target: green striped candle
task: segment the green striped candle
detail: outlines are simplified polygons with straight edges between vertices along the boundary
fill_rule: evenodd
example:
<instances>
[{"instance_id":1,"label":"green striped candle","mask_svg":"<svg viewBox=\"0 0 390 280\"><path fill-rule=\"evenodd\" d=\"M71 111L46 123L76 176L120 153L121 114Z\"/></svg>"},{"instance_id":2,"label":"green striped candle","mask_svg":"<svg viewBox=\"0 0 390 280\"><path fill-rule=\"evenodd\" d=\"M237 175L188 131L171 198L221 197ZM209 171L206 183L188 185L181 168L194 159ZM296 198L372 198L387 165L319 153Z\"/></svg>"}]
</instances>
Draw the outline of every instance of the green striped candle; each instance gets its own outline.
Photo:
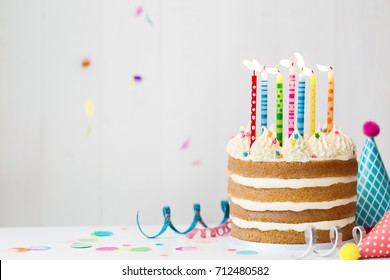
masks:
<instances>
[{"instance_id":1,"label":"green striped candle","mask_svg":"<svg viewBox=\"0 0 390 280\"><path fill-rule=\"evenodd\" d=\"M277 92L276 109L276 137L277 141L279 141L280 146L282 146L283 138L283 76L279 73L278 73L276 81Z\"/></svg>"}]
</instances>

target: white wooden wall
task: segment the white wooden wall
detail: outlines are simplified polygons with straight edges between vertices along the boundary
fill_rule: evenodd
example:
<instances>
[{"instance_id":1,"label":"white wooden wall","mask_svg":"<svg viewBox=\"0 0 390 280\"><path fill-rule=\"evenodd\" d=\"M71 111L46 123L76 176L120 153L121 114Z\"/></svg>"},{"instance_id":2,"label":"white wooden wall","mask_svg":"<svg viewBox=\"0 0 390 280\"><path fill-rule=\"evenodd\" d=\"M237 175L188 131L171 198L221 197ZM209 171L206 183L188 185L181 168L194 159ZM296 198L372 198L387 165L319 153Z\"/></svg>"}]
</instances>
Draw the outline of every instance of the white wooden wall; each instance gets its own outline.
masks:
<instances>
[{"instance_id":1,"label":"white wooden wall","mask_svg":"<svg viewBox=\"0 0 390 280\"><path fill-rule=\"evenodd\" d=\"M249 119L250 73L240 63L243 58L256 58L263 64L277 67L279 59L291 57L296 50L302 54L309 68L317 64L332 64L335 70L335 120L356 142L361 150L365 139L360 131L365 120L376 120L383 129L377 141L386 165L390 168L390 88L388 75L390 67L390 2L385 0L367 1L259 1L151 0L147 1L111 0L0 0L0 226L134 224L136 210L140 209L142 223L158 223L162 221L161 206L171 205L174 222L187 224L192 218L192 204L200 201L206 222L217 222L221 217L219 201L226 198L227 181L225 144ZM318 122L325 123L326 74L318 73ZM88 98L95 102L95 114L88 119L83 107ZM138 74L144 78L129 91L128 87L131 77ZM269 120L274 119L274 99L269 100ZM92 60L90 67L83 69L80 62L85 58ZM187 138L191 139L189 148L181 151L180 147ZM137 17L134 12L139 5L143 7L144 13ZM91 125L91 134L86 138L86 128ZM197 159L202 165L192 165Z\"/></svg>"}]
</instances>

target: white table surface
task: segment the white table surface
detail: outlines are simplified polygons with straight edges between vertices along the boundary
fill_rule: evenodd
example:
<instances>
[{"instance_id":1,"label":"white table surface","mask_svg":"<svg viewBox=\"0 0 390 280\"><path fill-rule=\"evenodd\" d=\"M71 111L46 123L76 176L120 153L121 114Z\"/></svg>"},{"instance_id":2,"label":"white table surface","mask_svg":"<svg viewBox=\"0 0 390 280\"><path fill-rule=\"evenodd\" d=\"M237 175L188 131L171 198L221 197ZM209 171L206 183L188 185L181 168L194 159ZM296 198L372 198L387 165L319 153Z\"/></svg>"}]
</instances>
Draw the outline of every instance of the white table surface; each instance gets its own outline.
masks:
<instances>
[{"instance_id":1,"label":"white table surface","mask_svg":"<svg viewBox=\"0 0 390 280\"><path fill-rule=\"evenodd\" d=\"M289 246L262 244L257 244L242 242L227 236L213 238L209 237L203 239L197 236L192 239L175 233L169 229L161 236L155 239L148 239L139 232L136 226L93 226L89 227L40 227L0 228L0 259L89 259L93 260L98 259L146 259L164 260L169 259L178 259L182 260L189 259L223 259L281 259L285 260L294 259L293 255L301 255L305 248L294 246ZM333 256L323 258L313 254L303 259L315 259L324 260L339 259L338 250ZM157 226L145 226L143 230L149 234L155 234L161 229ZM111 236L99 237L92 234L97 231L113 232ZM75 249L71 246L75 243L90 244L90 248ZM100 251L101 247L114 247L112 251ZM87 242L84 239L96 239Z\"/></svg>"}]
</instances>

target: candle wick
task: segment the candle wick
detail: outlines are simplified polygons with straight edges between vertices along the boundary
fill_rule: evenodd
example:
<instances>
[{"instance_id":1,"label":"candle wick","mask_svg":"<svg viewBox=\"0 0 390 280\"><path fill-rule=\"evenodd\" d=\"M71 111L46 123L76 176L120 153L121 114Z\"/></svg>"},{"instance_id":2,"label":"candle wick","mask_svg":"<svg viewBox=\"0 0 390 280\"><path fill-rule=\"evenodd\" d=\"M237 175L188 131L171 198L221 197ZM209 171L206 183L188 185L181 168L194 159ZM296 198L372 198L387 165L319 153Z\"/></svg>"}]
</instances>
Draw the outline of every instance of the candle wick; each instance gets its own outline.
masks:
<instances>
[{"instance_id":1,"label":"candle wick","mask_svg":"<svg viewBox=\"0 0 390 280\"><path fill-rule=\"evenodd\" d=\"M332 66L329 66L330 70L333 71L333 70Z\"/></svg>"}]
</instances>

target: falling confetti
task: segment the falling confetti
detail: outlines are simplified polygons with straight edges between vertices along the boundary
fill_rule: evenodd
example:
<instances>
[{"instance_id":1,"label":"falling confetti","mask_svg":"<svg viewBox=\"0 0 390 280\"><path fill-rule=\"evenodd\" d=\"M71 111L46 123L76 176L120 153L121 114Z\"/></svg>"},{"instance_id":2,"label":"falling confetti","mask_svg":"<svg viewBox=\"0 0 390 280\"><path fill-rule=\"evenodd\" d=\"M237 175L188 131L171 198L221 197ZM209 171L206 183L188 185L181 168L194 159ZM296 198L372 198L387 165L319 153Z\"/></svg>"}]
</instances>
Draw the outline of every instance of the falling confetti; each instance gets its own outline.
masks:
<instances>
[{"instance_id":1,"label":"falling confetti","mask_svg":"<svg viewBox=\"0 0 390 280\"><path fill-rule=\"evenodd\" d=\"M136 16L140 16L141 15L143 11L143 7L142 6L138 6L136 9L135 14Z\"/></svg>"},{"instance_id":2,"label":"falling confetti","mask_svg":"<svg viewBox=\"0 0 390 280\"><path fill-rule=\"evenodd\" d=\"M90 234L94 236L105 237L113 235L113 233L109 231L95 231L97 232L92 232L94 233Z\"/></svg>"},{"instance_id":3,"label":"falling confetti","mask_svg":"<svg viewBox=\"0 0 390 280\"><path fill-rule=\"evenodd\" d=\"M91 63L90 59L87 59L87 58L83 60L81 65L82 65L83 68L88 68L89 67Z\"/></svg>"},{"instance_id":4,"label":"falling confetti","mask_svg":"<svg viewBox=\"0 0 390 280\"><path fill-rule=\"evenodd\" d=\"M116 247L100 247L95 249L98 251L115 251L119 249Z\"/></svg>"},{"instance_id":5,"label":"falling confetti","mask_svg":"<svg viewBox=\"0 0 390 280\"><path fill-rule=\"evenodd\" d=\"M247 250L243 250L241 251L237 251L236 254L243 255L254 255L259 253L256 251Z\"/></svg>"},{"instance_id":6,"label":"falling confetti","mask_svg":"<svg viewBox=\"0 0 390 280\"><path fill-rule=\"evenodd\" d=\"M137 247L130 249L130 251L135 252L147 252L152 250L151 248L147 247Z\"/></svg>"},{"instance_id":7,"label":"falling confetti","mask_svg":"<svg viewBox=\"0 0 390 280\"><path fill-rule=\"evenodd\" d=\"M85 112L87 116L88 117L92 117L94 113L94 106L95 108L94 102L90 99L88 99L85 103Z\"/></svg>"},{"instance_id":8,"label":"falling confetti","mask_svg":"<svg viewBox=\"0 0 390 280\"><path fill-rule=\"evenodd\" d=\"M189 138L185 140L182 144L180 148L180 150L183 150L189 148L190 143L191 139Z\"/></svg>"},{"instance_id":9,"label":"falling confetti","mask_svg":"<svg viewBox=\"0 0 390 280\"><path fill-rule=\"evenodd\" d=\"M153 25L153 23L148 15L146 15L146 20L152 27Z\"/></svg>"},{"instance_id":10,"label":"falling confetti","mask_svg":"<svg viewBox=\"0 0 390 280\"><path fill-rule=\"evenodd\" d=\"M81 243L75 243L70 246L73 248L78 249L82 249L91 248L92 246L91 244Z\"/></svg>"},{"instance_id":11,"label":"falling confetti","mask_svg":"<svg viewBox=\"0 0 390 280\"><path fill-rule=\"evenodd\" d=\"M143 80L142 76L137 75L133 75L135 76L133 77L135 82L141 82Z\"/></svg>"}]
</instances>

